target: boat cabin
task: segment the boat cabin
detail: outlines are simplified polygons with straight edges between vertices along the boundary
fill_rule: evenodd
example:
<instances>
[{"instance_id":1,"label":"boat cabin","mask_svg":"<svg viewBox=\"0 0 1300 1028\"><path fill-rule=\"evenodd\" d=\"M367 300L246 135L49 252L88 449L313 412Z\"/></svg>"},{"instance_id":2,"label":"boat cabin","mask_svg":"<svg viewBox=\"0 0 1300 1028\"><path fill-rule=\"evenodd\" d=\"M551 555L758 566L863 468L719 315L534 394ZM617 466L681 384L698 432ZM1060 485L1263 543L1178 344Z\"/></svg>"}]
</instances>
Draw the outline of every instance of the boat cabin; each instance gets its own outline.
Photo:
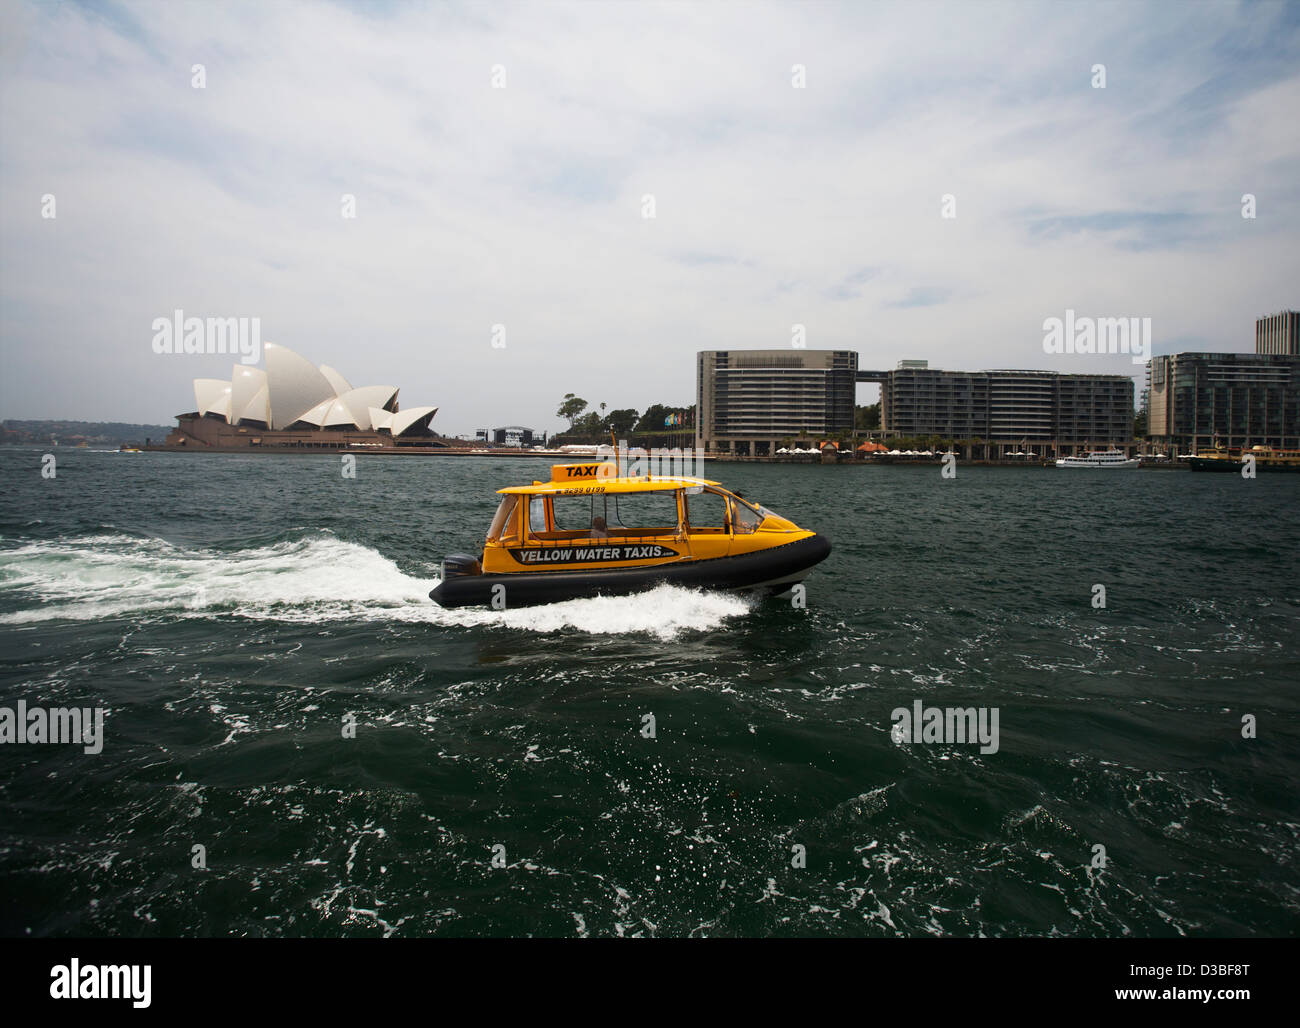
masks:
<instances>
[{"instance_id":1,"label":"boat cabin","mask_svg":"<svg viewBox=\"0 0 1300 1028\"><path fill-rule=\"evenodd\" d=\"M498 490L502 498L487 534L482 564L484 573L504 573L548 567L641 566L687 559L700 560L748 552L773 545L772 533L802 532L795 525L709 480L686 477L645 476L619 477L612 462L552 466L552 481Z\"/></svg>"}]
</instances>

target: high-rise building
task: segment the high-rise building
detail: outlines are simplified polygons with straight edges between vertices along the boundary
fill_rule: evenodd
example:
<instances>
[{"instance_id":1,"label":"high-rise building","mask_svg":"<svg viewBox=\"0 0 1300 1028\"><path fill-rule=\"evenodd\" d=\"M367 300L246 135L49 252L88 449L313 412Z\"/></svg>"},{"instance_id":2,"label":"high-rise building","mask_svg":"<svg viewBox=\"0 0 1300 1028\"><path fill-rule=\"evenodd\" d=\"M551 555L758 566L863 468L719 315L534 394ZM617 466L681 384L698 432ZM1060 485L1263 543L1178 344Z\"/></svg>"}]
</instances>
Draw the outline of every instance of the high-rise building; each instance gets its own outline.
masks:
<instances>
[{"instance_id":1,"label":"high-rise building","mask_svg":"<svg viewBox=\"0 0 1300 1028\"><path fill-rule=\"evenodd\" d=\"M764 455L774 453L784 439L805 435L822 439L846 437L853 431L858 355L852 351L790 349L701 351L697 356L697 408L696 447L742 455Z\"/></svg>"},{"instance_id":2,"label":"high-rise building","mask_svg":"<svg viewBox=\"0 0 1300 1028\"><path fill-rule=\"evenodd\" d=\"M1256 319L1256 354L1267 354L1300 355L1300 311L1284 311Z\"/></svg>"},{"instance_id":3,"label":"high-rise building","mask_svg":"<svg viewBox=\"0 0 1300 1028\"><path fill-rule=\"evenodd\" d=\"M1220 445L1232 448L1260 445L1300 447L1300 355L1280 353L1226 353L1186 352L1153 357L1149 363L1147 394L1148 436L1153 443L1186 454Z\"/></svg>"},{"instance_id":4,"label":"high-rise building","mask_svg":"<svg viewBox=\"0 0 1300 1028\"><path fill-rule=\"evenodd\" d=\"M962 440L982 440L995 454L1032 445L1037 453L1071 453L1086 448L1127 447L1133 439L1133 381L1126 376L1074 374L1029 370L947 371L928 368L924 362L904 361L894 370L881 376L882 427L887 435Z\"/></svg>"}]
</instances>

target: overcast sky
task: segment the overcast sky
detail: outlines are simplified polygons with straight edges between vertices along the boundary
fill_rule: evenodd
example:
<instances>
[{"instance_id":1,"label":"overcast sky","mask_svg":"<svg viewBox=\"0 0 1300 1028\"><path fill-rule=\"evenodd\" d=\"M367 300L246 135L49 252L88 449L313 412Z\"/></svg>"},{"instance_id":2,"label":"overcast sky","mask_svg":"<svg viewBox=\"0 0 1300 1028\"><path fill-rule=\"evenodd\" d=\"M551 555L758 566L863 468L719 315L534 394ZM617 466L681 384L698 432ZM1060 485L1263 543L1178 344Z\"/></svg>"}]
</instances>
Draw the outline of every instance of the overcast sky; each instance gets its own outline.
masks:
<instances>
[{"instance_id":1,"label":"overcast sky","mask_svg":"<svg viewBox=\"0 0 1300 1028\"><path fill-rule=\"evenodd\" d=\"M1047 356L1042 322L1065 314L1151 317L1155 353L1192 349L1253 350L1253 319L1300 301L1300 3L667 4L175 3L0 3L0 371L0 417L161 422L193 407L192 378L230 376L230 357L154 354L152 322L178 308L195 317L261 317L262 337L341 370L354 385L395 384L403 406L439 405L433 427L451 435L506 423L557 429L556 407L567 391L615 407L693 403L698 349L790 347L792 324L806 325L807 348L854 348L868 369L912 358L950 369L1040 368L1134 374L1128 356ZM1241 217L1244 193L1256 196L1256 218ZM356 196L356 218L342 217L342 195ZM956 218L941 217L943 194L955 197ZM45 195L55 196L56 218L41 217ZM491 346L495 324L505 325L505 347Z\"/></svg>"}]
</instances>

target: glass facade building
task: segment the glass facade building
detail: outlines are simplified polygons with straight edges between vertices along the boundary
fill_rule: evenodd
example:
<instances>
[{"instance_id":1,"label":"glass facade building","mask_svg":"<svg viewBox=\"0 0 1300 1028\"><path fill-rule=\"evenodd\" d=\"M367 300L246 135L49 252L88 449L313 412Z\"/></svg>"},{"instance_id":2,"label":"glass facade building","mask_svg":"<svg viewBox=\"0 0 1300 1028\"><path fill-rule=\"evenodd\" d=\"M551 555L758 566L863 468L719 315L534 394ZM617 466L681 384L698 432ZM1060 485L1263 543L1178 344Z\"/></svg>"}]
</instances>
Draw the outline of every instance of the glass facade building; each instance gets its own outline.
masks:
<instances>
[{"instance_id":1,"label":"glass facade building","mask_svg":"<svg viewBox=\"0 0 1300 1028\"><path fill-rule=\"evenodd\" d=\"M748 455L769 455L781 446L782 440L801 436L847 440L853 430L857 372L857 352L845 351L789 349L701 351L697 355L697 412L696 445L708 451Z\"/></svg>"},{"instance_id":2,"label":"glass facade building","mask_svg":"<svg viewBox=\"0 0 1300 1028\"><path fill-rule=\"evenodd\" d=\"M1194 453L1220 445L1232 448L1265 445L1290 448L1300 446L1300 355L1276 353L1224 353L1186 352L1153 357L1148 366L1147 404L1148 434L1152 442L1180 453Z\"/></svg>"},{"instance_id":3,"label":"glass facade building","mask_svg":"<svg viewBox=\"0 0 1300 1028\"><path fill-rule=\"evenodd\" d=\"M1128 447L1133 441L1133 380L1123 375L1087 375L1028 370L948 371L915 366L922 362L908 361L884 375L881 387L882 425L886 435L953 440L979 440L992 445L993 452L1030 445L1038 453L1070 453L1085 448Z\"/></svg>"},{"instance_id":4,"label":"glass facade building","mask_svg":"<svg viewBox=\"0 0 1300 1028\"><path fill-rule=\"evenodd\" d=\"M1285 311L1256 319L1256 354L1300 355L1300 312L1292 311Z\"/></svg>"}]
</instances>

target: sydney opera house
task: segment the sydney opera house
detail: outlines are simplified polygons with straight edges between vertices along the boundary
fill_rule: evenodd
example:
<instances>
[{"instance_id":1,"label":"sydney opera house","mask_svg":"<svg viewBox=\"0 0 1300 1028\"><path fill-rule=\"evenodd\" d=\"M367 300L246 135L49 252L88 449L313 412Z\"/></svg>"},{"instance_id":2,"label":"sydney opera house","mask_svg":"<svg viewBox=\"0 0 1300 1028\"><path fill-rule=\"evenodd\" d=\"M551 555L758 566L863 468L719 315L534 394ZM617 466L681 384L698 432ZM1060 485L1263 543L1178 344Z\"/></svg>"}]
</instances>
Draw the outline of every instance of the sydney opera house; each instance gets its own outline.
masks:
<instances>
[{"instance_id":1,"label":"sydney opera house","mask_svg":"<svg viewBox=\"0 0 1300 1028\"><path fill-rule=\"evenodd\" d=\"M427 406L399 409L397 387L385 385L353 387L343 375L327 365L318 367L285 346L269 343L264 346L266 369L236 364L231 379L194 379L195 411L177 416L178 426L169 434L162 449L211 450L392 448L440 446L429 425L438 408Z\"/></svg>"}]
</instances>

